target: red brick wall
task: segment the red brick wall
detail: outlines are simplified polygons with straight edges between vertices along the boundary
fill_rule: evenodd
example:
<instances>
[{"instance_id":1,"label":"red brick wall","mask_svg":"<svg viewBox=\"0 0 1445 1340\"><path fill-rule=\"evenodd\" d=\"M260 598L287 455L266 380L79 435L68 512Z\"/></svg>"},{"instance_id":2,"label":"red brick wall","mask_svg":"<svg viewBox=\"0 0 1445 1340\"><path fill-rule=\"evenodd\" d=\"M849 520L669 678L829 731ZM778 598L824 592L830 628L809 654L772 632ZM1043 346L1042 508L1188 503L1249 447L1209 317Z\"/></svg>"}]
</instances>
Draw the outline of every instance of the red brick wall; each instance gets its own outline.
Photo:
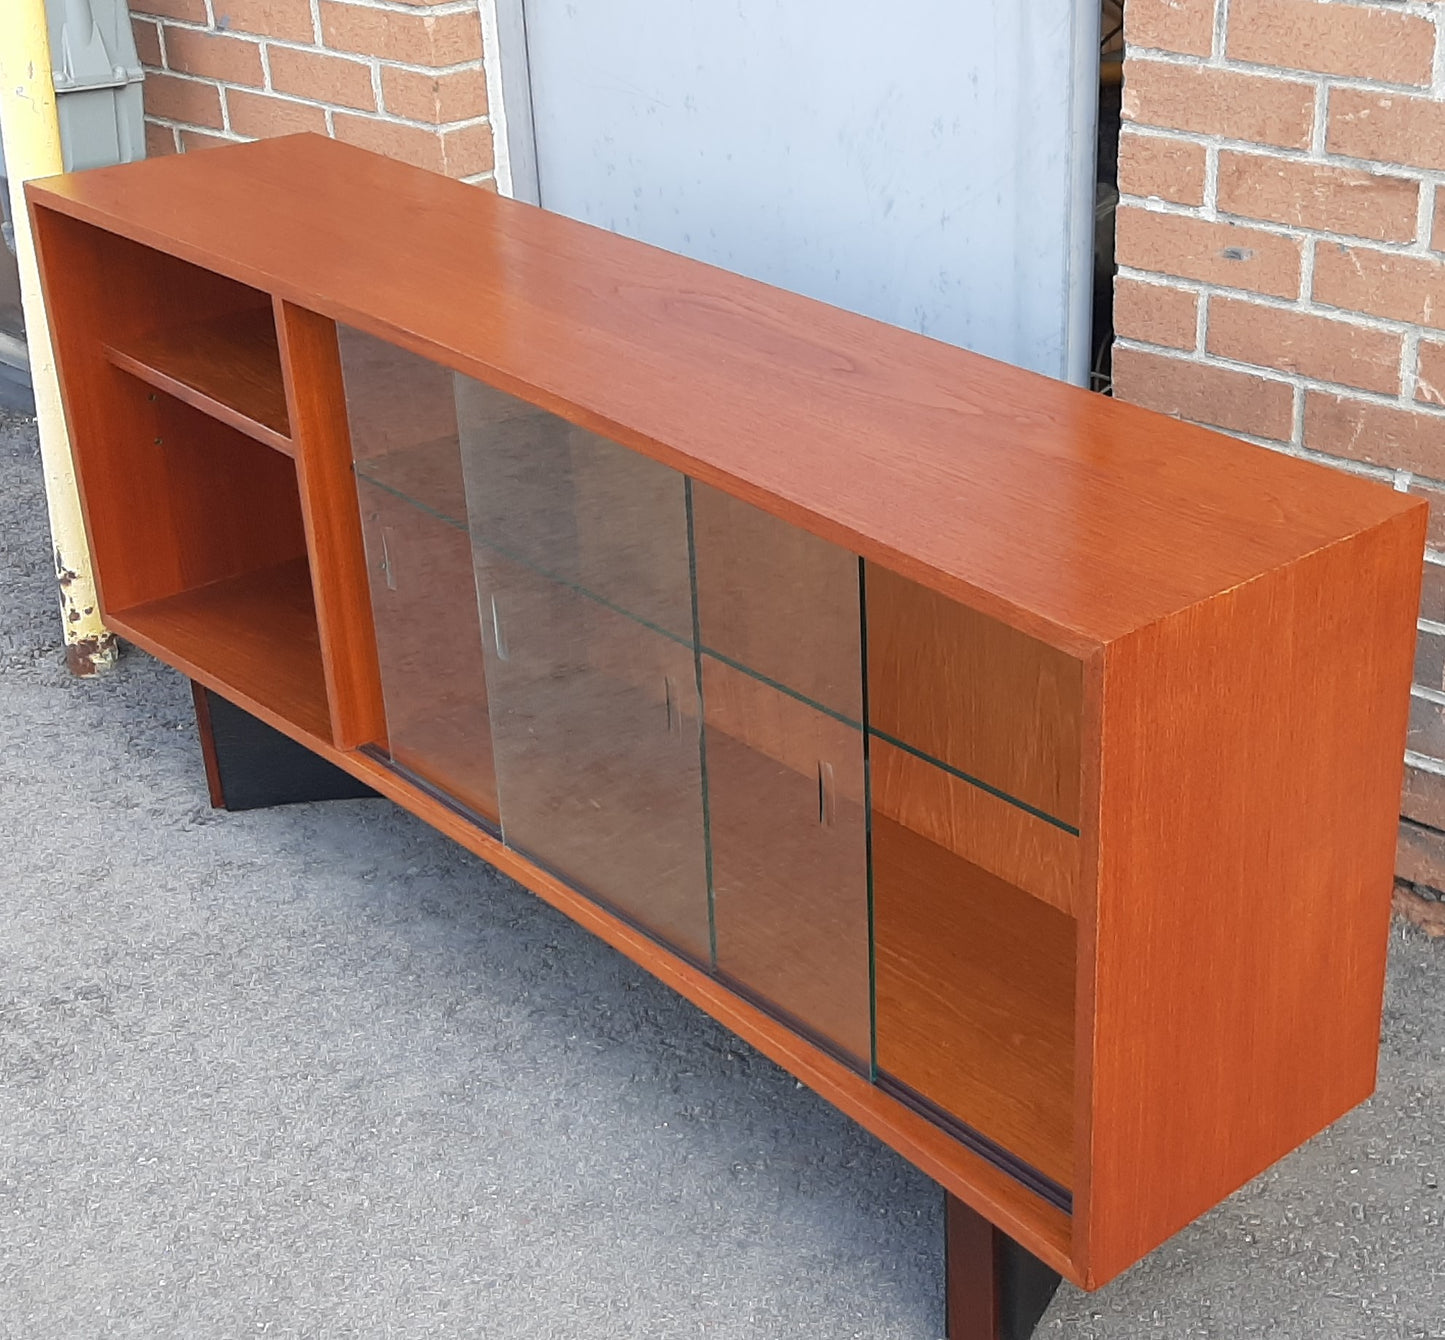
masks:
<instances>
[{"instance_id":1,"label":"red brick wall","mask_svg":"<svg viewBox=\"0 0 1445 1340\"><path fill-rule=\"evenodd\" d=\"M493 153L477 0L132 0L133 25L146 74L145 95L149 152L153 155L304 130L319 131L467 181L491 182Z\"/></svg>"},{"instance_id":2,"label":"red brick wall","mask_svg":"<svg viewBox=\"0 0 1445 1340\"><path fill-rule=\"evenodd\" d=\"M1432 519L1410 734L1399 871L1407 879L1445 890L1445 4L1430 0L1128 0L1117 253L1115 391L1120 396L1419 493L1440 505Z\"/></svg>"}]
</instances>

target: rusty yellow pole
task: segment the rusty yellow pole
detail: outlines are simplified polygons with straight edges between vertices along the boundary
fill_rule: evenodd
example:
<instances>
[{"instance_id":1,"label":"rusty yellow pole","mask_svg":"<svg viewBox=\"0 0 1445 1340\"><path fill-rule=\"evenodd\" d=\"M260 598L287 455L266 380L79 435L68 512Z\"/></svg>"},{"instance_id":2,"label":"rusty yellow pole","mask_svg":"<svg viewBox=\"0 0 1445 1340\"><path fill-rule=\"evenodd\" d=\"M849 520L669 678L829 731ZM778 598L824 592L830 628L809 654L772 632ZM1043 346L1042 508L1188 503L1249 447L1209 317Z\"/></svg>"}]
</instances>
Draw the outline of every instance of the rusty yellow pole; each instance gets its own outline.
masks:
<instances>
[{"instance_id":1,"label":"rusty yellow pole","mask_svg":"<svg viewBox=\"0 0 1445 1340\"><path fill-rule=\"evenodd\" d=\"M67 664L76 675L92 675L115 664L117 642L101 620L65 420L62 411L48 322L42 299L33 241L23 194L23 181L62 172L62 155L44 0L0 0L0 121L9 190L55 566L59 585Z\"/></svg>"}]
</instances>

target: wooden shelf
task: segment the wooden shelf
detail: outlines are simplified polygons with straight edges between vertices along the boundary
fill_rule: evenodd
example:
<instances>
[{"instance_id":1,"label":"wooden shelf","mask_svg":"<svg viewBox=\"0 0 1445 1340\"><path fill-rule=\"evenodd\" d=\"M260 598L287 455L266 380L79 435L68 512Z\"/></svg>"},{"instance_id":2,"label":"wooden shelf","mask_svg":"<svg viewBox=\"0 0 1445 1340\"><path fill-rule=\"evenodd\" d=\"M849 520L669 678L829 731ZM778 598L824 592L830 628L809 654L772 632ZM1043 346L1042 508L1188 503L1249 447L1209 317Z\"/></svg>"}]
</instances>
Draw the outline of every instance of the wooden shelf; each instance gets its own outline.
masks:
<instances>
[{"instance_id":1,"label":"wooden shelf","mask_svg":"<svg viewBox=\"0 0 1445 1340\"><path fill-rule=\"evenodd\" d=\"M330 739L330 722L316 617L307 562L299 558L109 614L116 631L244 706L253 705L320 738Z\"/></svg>"},{"instance_id":2,"label":"wooden shelf","mask_svg":"<svg viewBox=\"0 0 1445 1340\"><path fill-rule=\"evenodd\" d=\"M280 452L294 456L274 316L270 307L239 311L132 340L123 348L107 344L105 353L110 363Z\"/></svg>"}]
</instances>

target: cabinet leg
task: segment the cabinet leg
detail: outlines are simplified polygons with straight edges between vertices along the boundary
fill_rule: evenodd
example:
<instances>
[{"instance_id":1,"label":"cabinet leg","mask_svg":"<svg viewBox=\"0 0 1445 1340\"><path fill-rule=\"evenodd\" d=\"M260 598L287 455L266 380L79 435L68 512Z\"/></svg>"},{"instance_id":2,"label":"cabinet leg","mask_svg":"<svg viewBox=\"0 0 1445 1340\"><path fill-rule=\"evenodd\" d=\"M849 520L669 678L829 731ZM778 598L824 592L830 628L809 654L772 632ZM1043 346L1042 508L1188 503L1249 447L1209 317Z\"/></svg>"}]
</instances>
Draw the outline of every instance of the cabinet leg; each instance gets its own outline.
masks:
<instances>
[{"instance_id":1,"label":"cabinet leg","mask_svg":"<svg viewBox=\"0 0 1445 1340\"><path fill-rule=\"evenodd\" d=\"M1029 1340L1060 1281L1060 1276L952 1194L945 1193L946 1334L949 1340Z\"/></svg>"},{"instance_id":2,"label":"cabinet leg","mask_svg":"<svg viewBox=\"0 0 1445 1340\"><path fill-rule=\"evenodd\" d=\"M192 691L211 804L216 808L238 811L312 801L374 797L379 793L293 740L193 681Z\"/></svg>"}]
</instances>

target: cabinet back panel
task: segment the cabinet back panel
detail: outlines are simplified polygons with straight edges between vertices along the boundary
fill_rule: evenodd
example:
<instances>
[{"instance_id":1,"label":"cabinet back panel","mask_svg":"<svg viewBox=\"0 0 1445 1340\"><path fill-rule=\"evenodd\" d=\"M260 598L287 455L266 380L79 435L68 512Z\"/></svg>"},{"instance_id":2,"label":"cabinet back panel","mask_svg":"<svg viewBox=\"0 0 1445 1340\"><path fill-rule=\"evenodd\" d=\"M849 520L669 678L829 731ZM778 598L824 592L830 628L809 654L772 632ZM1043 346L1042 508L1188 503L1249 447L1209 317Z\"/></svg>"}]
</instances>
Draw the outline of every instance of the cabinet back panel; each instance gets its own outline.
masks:
<instances>
[{"instance_id":1,"label":"cabinet back panel","mask_svg":"<svg viewBox=\"0 0 1445 1340\"><path fill-rule=\"evenodd\" d=\"M107 607L117 610L272 566L307 554L294 462L211 417L119 371L110 369L107 402L112 411L104 428L92 435L84 466L88 517L98 545L111 557L104 596Z\"/></svg>"},{"instance_id":2,"label":"cabinet back panel","mask_svg":"<svg viewBox=\"0 0 1445 1340\"><path fill-rule=\"evenodd\" d=\"M1065 1188L1072 1187L1074 1175L1074 1020L1076 937L1073 919L979 869L918 834L874 812L873 829L877 1067Z\"/></svg>"},{"instance_id":3,"label":"cabinet back panel","mask_svg":"<svg viewBox=\"0 0 1445 1340\"><path fill-rule=\"evenodd\" d=\"M862 718L861 651L858 560L856 555L708 486L694 483L692 497L700 639L704 647L856 723Z\"/></svg>"},{"instance_id":4,"label":"cabinet back panel","mask_svg":"<svg viewBox=\"0 0 1445 1340\"><path fill-rule=\"evenodd\" d=\"M870 728L972 776L1049 815L1077 828L1080 809L1080 726L1083 684L1081 661L896 574L869 563L865 574Z\"/></svg>"},{"instance_id":5,"label":"cabinet back panel","mask_svg":"<svg viewBox=\"0 0 1445 1340\"><path fill-rule=\"evenodd\" d=\"M1080 838L900 748L875 738L870 745L872 803L874 810L1005 881L1069 914L1076 912L1081 863Z\"/></svg>"}]
</instances>

